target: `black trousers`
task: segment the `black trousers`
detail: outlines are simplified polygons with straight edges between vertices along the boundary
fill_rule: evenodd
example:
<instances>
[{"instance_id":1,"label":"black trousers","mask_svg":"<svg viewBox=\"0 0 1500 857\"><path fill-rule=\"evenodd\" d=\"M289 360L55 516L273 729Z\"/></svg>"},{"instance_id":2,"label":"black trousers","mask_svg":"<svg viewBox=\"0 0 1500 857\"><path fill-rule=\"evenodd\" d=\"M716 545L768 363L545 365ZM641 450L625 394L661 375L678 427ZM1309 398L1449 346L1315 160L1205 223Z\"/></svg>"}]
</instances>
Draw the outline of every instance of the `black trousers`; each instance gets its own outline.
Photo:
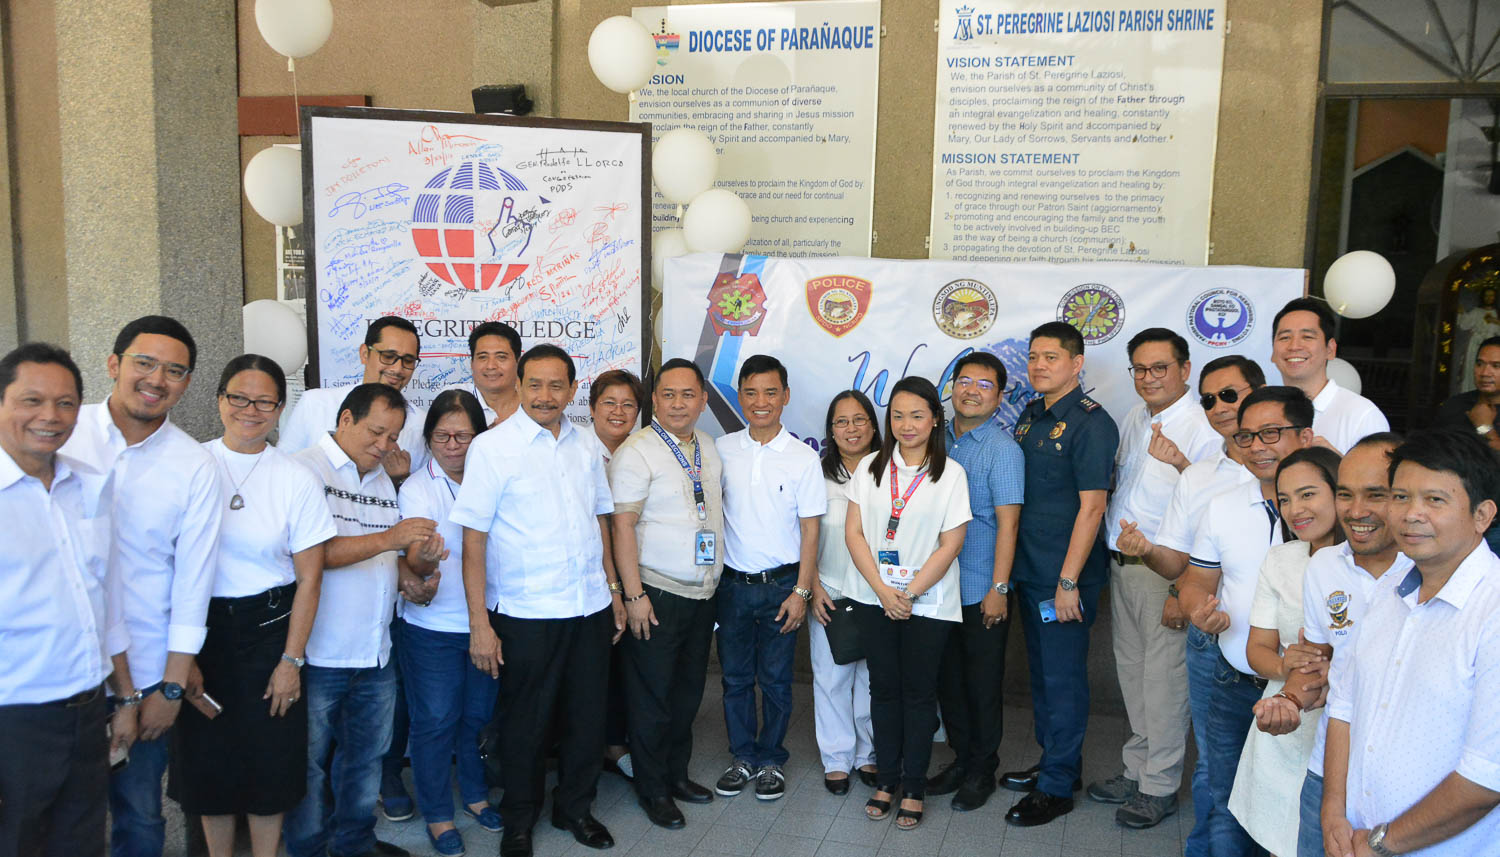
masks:
<instances>
[{"instance_id":1,"label":"black trousers","mask_svg":"<svg viewBox=\"0 0 1500 857\"><path fill-rule=\"evenodd\" d=\"M998 768L998 749L1003 736L1003 712L1002 695L1009 616L989 629L984 626L980 603L962 607L962 623L950 633L942 659L939 677L938 696L944 724L957 765L973 776L985 775L993 778Z\"/></svg>"},{"instance_id":2,"label":"black trousers","mask_svg":"<svg viewBox=\"0 0 1500 857\"><path fill-rule=\"evenodd\" d=\"M716 609L714 598L700 600L685 598L646 584L645 588L659 624L650 629L650 639L636 639L628 630L620 642L635 786L639 795L646 798L668 797L673 783L687 779L692 750L692 725L703 695Z\"/></svg>"},{"instance_id":3,"label":"black trousers","mask_svg":"<svg viewBox=\"0 0 1500 857\"><path fill-rule=\"evenodd\" d=\"M500 751L504 792L499 808L507 830L532 830L544 798L546 751L554 728L559 750L558 782L553 796L556 811L572 819L589 813L602 764L606 714L601 699L607 688L613 617L608 608L587 616L558 619L521 619L491 612L491 624L501 641L504 664L501 669L498 714L501 726Z\"/></svg>"},{"instance_id":4,"label":"black trousers","mask_svg":"<svg viewBox=\"0 0 1500 857\"><path fill-rule=\"evenodd\" d=\"M106 817L109 776L106 702L102 686L86 697L49 703L0 706L0 857L103 857L106 852Z\"/></svg>"},{"instance_id":5,"label":"black trousers","mask_svg":"<svg viewBox=\"0 0 1500 857\"><path fill-rule=\"evenodd\" d=\"M899 784L907 797L919 798L924 795L933 734L937 725L937 702L938 666L954 623L916 616L900 621L889 620L879 606L857 604L854 612L870 675L871 712L879 784L886 791Z\"/></svg>"}]
</instances>

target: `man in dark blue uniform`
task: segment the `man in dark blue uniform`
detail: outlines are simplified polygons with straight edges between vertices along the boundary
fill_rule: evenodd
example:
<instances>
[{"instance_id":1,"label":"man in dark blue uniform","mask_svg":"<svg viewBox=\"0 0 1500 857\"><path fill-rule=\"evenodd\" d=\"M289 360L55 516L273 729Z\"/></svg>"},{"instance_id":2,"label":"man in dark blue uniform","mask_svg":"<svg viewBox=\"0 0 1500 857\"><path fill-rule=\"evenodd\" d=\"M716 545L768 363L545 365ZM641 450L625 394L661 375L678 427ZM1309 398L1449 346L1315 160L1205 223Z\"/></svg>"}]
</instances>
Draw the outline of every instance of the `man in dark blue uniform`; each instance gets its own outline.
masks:
<instances>
[{"instance_id":1,"label":"man in dark blue uniform","mask_svg":"<svg viewBox=\"0 0 1500 857\"><path fill-rule=\"evenodd\" d=\"M1078 330L1065 322L1048 322L1031 332L1027 369L1030 383L1043 396L1029 404L1019 417L1014 434L1025 458L1025 486L1014 575L1029 664L1036 736L1043 753L1039 764L1027 770L1004 774L1001 784L1010 790L1031 792L1008 811L1006 821L1019 826L1042 825L1073 810L1072 792L1080 788L1081 752L1089 709L1087 658L1089 630L1097 614L1100 593L1108 578L1107 553L1100 526L1107 503L1119 434L1112 417L1080 389L1084 342Z\"/></svg>"}]
</instances>

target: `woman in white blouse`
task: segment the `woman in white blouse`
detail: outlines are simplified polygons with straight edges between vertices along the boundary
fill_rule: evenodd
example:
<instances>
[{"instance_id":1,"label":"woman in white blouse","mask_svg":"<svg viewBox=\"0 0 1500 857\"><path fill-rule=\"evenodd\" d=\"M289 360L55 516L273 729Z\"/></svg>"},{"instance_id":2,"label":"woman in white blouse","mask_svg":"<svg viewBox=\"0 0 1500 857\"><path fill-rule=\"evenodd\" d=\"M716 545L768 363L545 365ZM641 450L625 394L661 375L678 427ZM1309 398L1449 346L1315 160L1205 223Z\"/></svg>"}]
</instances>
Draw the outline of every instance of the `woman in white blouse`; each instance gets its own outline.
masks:
<instances>
[{"instance_id":1,"label":"woman in white blouse","mask_svg":"<svg viewBox=\"0 0 1500 857\"><path fill-rule=\"evenodd\" d=\"M299 804L306 789L307 708L301 700L300 669L318 604L323 570L323 546L337 533L318 478L290 456L266 442L285 405L286 382L281 368L267 357L248 353L229 361L218 384L218 407L225 434L204 444L218 464L223 512L213 592L207 619L207 632L187 694L192 705L184 707L176 724L169 792L186 813L201 815L211 857L230 857L234 850L235 814L247 813L254 857L273 857L277 852L284 812Z\"/></svg>"},{"instance_id":2,"label":"woman in white blouse","mask_svg":"<svg viewBox=\"0 0 1500 857\"><path fill-rule=\"evenodd\" d=\"M409 748L416 801L426 823L430 841L438 855L462 855L465 846L454 822L450 760L456 759L458 787L465 813L487 831L501 830L500 814L490 805L478 738L481 729L493 719L498 682L474 666L469 656L469 618L462 571L462 529L448 517L463 480L467 452L473 439L486 428L480 401L465 389L451 389L437 395L428 410L422 433L429 453L429 461L402 484L398 498L402 517L423 517L437 522L437 536L415 553L409 551L397 562L404 596L402 642L398 651L410 721Z\"/></svg>"},{"instance_id":3,"label":"woman in white blouse","mask_svg":"<svg viewBox=\"0 0 1500 857\"><path fill-rule=\"evenodd\" d=\"M912 830L922 821L927 768L937 719L936 689L939 663L949 631L962 619L957 558L971 514L966 474L960 464L946 457L941 398L930 381L913 375L895 384L886 417L886 436L880 451L862 459L852 478L845 531L847 546L858 573L848 594L861 604L854 610L870 675L871 705L878 772L877 792L866 804L866 815L874 821L888 817L895 794L904 791L896 821L899 830Z\"/></svg>"},{"instance_id":4,"label":"woman in white blouse","mask_svg":"<svg viewBox=\"0 0 1500 857\"><path fill-rule=\"evenodd\" d=\"M847 597L852 578L857 576L845 538L845 522L851 476L861 459L880 448L881 440L873 404L860 390L845 390L832 399L826 415L822 465L829 501L819 532L818 576L811 605L816 622L810 623L810 651L813 674L816 737L825 771L825 789L836 795L848 794L850 774L857 769L865 784L875 786L874 746L871 722L868 666L863 658L845 664L836 663L824 625L853 622L852 600Z\"/></svg>"},{"instance_id":5,"label":"woman in white blouse","mask_svg":"<svg viewBox=\"0 0 1500 857\"><path fill-rule=\"evenodd\" d=\"M1268 683L1261 701L1256 704L1257 722L1267 721L1276 706L1305 707L1283 689L1292 672L1309 665L1311 656L1305 646L1299 646L1299 635L1304 623L1304 573L1313 552L1344 541L1334 504L1340 456L1329 448L1311 447L1288 454L1277 469L1276 488L1285 542L1270 549L1262 565L1252 606L1246 654L1250 665ZM1242 751L1228 807L1250 836L1271 853L1288 857L1297 853L1301 787L1317 735L1318 717L1303 717L1298 727L1288 734L1273 735L1252 726Z\"/></svg>"}]
</instances>

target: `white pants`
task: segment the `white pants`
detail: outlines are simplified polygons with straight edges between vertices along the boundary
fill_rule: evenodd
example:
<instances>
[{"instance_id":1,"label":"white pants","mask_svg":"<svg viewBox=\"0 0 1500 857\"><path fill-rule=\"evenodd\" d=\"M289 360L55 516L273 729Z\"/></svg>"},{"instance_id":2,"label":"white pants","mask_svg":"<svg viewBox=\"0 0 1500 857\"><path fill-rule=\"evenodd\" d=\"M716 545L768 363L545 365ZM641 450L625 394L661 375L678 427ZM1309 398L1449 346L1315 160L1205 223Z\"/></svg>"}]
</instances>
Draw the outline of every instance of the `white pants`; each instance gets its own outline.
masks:
<instances>
[{"instance_id":1,"label":"white pants","mask_svg":"<svg viewBox=\"0 0 1500 857\"><path fill-rule=\"evenodd\" d=\"M875 762L870 704L869 673L864 659L844 666L834 663L825 630L816 620L810 622L810 652L813 674L816 737L825 773L848 772Z\"/></svg>"}]
</instances>

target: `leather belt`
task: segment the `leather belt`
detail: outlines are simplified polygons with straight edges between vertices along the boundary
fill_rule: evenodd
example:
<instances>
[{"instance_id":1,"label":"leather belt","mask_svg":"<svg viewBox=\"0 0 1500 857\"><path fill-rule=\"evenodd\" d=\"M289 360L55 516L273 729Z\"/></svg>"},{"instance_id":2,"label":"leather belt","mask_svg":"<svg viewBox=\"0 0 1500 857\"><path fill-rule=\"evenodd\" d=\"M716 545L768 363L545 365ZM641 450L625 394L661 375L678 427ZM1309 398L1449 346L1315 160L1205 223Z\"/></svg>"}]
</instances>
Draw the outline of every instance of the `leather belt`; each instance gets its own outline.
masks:
<instances>
[{"instance_id":1,"label":"leather belt","mask_svg":"<svg viewBox=\"0 0 1500 857\"><path fill-rule=\"evenodd\" d=\"M739 583L754 585L763 584L779 584L785 582L788 578L795 579L799 569L799 563L790 563L769 570L757 572L744 572L725 566L724 575Z\"/></svg>"}]
</instances>

